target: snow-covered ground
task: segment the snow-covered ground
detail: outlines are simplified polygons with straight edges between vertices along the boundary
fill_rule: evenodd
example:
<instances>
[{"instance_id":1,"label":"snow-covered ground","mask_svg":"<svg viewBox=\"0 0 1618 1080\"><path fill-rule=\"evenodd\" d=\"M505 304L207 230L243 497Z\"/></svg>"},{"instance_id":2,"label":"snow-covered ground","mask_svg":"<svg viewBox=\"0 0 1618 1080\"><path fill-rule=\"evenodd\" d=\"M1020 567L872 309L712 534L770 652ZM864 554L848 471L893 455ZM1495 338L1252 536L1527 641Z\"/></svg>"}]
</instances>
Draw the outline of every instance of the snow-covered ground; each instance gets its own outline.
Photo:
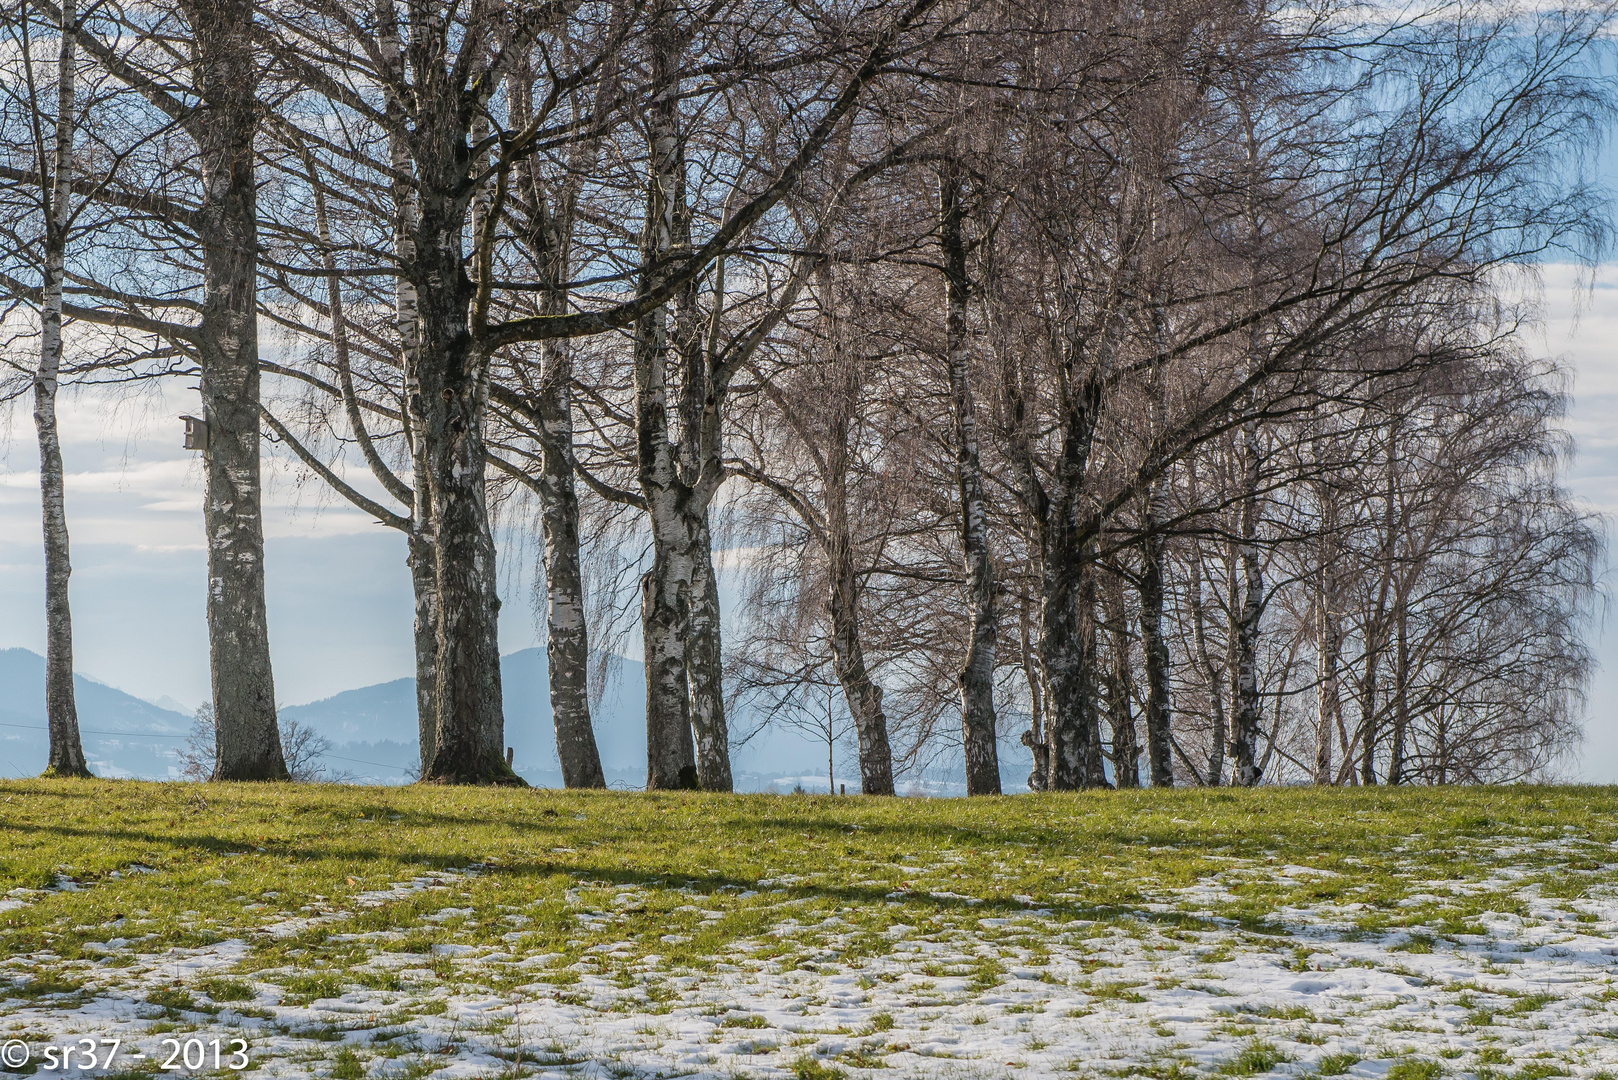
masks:
<instances>
[{"instance_id":1,"label":"snow-covered ground","mask_svg":"<svg viewBox=\"0 0 1618 1080\"><path fill-rule=\"evenodd\" d=\"M610 933L578 962L525 950L523 905L502 908L508 934L456 945L454 928L473 914L461 895L480 868L426 875L356 896L352 911L320 909L201 949L143 952L139 940L112 939L90 959L62 963L48 952L7 958L0 970L21 984L43 971L84 985L78 993L0 997L0 1038L27 1041L33 1070L50 1044L121 1038L114 1070L180 1068L194 1038L214 1072L212 1039L222 1040L221 1071L228 1072L237 1038L258 1073L358 1080L359 1076L822 1077L872 1075L935 1077L1340 1075L1405 1079L1445 1076L1618 1076L1618 893L1598 884L1577 901L1546 898L1515 858L1558 851L1598 872L1614 870L1615 852L1585 840L1478 840L1470 877L1410 882L1403 904L1433 921L1391 932L1355 931L1359 903L1281 907L1262 923L1235 921L1236 887L1259 880L1283 885L1338 876L1316 868L1231 859L1224 870L1130 910L1085 919L1064 908L991 909L969 897L931 892L931 908L902 893L877 901L911 919L885 929L886 949L852 948L855 910L800 921L808 902L781 878L726 893L691 893L692 909L717 920L730 900L772 904L757 936L736 942L706 970L679 968ZM316 924L329 927L360 956L344 973L286 967L237 972L259 936L293 936ZM583 881L568 895L580 926L598 931L641 902L646 886ZM422 922L449 939L425 952L405 951L403 930L341 932L359 910L410 901ZM1441 917L1458 897L1470 901L1462 933ZM0 901L0 909L32 903L37 896L20 890ZM780 943L803 945L782 965ZM303 1000L323 985L335 996ZM1478 910L1479 896L1502 910Z\"/></svg>"}]
</instances>

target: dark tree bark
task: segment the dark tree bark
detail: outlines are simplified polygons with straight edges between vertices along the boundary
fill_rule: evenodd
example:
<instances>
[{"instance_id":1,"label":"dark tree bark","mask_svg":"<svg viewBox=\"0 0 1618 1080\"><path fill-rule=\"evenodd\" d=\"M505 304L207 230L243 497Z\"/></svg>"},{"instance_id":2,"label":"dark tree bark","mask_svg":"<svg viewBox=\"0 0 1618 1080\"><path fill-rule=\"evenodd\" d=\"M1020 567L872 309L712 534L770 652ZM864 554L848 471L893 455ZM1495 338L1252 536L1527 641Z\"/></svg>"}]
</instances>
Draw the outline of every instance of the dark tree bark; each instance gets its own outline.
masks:
<instances>
[{"instance_id":1,"label":"dark tree bark","mask_svg":"<svg viewBox=\"0 0 1618 1080\"><path fill-rule=\"evenodd\" d=\"M1133 694L1130 657L1130 645L1121 585L1117 578L1113 576L1104 592L1108 631L1110 668L1107 674L1108 719L1112 732L1112 755L1116 787L1120 789L1140 787L1139 768L1140 749L1133 710Z\"/></svg>"},{"instance_id":2,"label":"dark tree bark","mask_svg":"<svg viewBox=\"0 0 1618 1080\"><path fill-rule=\"evenodd\" d=\"M1317 702L1315 752L1311 779L1318 785L1330 785L1333 781L1332 749L1341 725L1341 703L1339 689L1339 671L1342 635L1339 627L1337 573L1333 566L1335 555L1333 539L1336 523L1336 496L1329 484L1319 483L1316 487L1321 511L1320 522L1321 534L1317 541L1316 604Z\"/></svg>"},{"instance_id":3,"label":"dark tree bark","mask_svg":"<svg viewBox=\"0 0 1618 1080\"><path fill-rule=\"evenodd\" d=\"M1248 423L1241 439L1245 489L1240 510L1239 560L1241 569L1240 608L1236 615L1235 638L1235 711L1231 741L1232 783L1237 786L1256 786L1261 779L1257 756L1261 711L1258 681L1258 645L1265 598L1265 585L1257 534L1260 509L1258 491L1260 463L1256 425Z\"/></svg>"},{"instance_id":4,"label":"dark tree bark","mask_svg":"<svg viewBox=\"0 0 1618 1080\"><path fill-rule=\"evenodd\" d=\"M257 301L258 246L254 141L258 123L258 59L253 44L252 0L186 0L180 7L192 31L194 88L201 104L185 123L197 147L202 184L197 228L203 244L203 302L195 341L207 428L205 518L208 539L210 664L218 740L215 780L284 780L289 778L280 743L267 629L260 464L260 412Z\"/></svg>"},{"instance_id":5,"label":"dark tree bark","mask_svg":"<svg viewBox=\"0 0 1618 1080\"><path fill-rule=\"evenodd\" d=\"M434 536L433 552L437 594L436 679L437 729L432 763L424 779L456 783L518 782L504 760L504 723L497 629L499 605L494 547L485 498L486 461L483 435L488 389L488 363L467 332L467 314L473 298L473 284L463 269L462 235L467 207L463 182L469 167L465 132L455 124L457 103L439 102L438 108L418 116L415 152L419 198L415 259L407 269L415 286L420 337L411 405L423 444Z\"/></svg>"},{"instance_id":6,"label":"dark tree bark","mask_svg":"<svg viewBox=\"0 0 1618 1080\"><path fill-rule=\"evenodd\" d=\"M894 795L892 760L881 688L869 676L859 632L860 589L848 512L848 410L840 410L834 420L826 458L825 482L826 492L825 538L829 583L828 610L831 626L830 642L834 668L857 733L863 794L871 795ZM851 393L839 396L845 400L853 398Z\"/></svg>"},{"instance_id":7,"label":"dark tree bark","mask_svg":"<svg viewBox=\"0 0 1618 1080\"><path fill-rule=\"evenodd\" d=\"M946 294L946 362L951 400L962 548L970 625L966 658L959 675L967 795L1000 795L993 686L997 647L993 573L970 373L970 347L967 335L968 281L961 178L957 167L948 167L940 175L940 223Z\"/></svg>"},{"instance_id":8,"label":"dark tree bark","mask_svg":"<svg viewBox=\"0 0 1618 1080\"><path fill-rule=\"evenodd\" d=\"M1387 780L1388 785L1398 785L1405 781L1406 742L1409 726L1409 700L1408 687L1410 670L1410 654L1407 632L1408 616L1406 603L1400 603L1395 614L1393 710L1393 724ZM1374 766L1370 771L1374 782Z\"/></svg>"},{"instance_id":9,"label":"dark tree bark","mask_svg":"<svg viewBox=\"0 0 1618 1080\"><path fill-rule=\"evenodd\" d=\"M530 481L540 503L547 605L547 649L549 692L559 760L566 788L604 788L606 784L591 720L588 689L589 640L579 534L579 510L574 463L573 390L573 351L566 341L541 342L541 363L537 381L526 389L527 412L540 446L539 468ZM519 202L527 216L518 234L529 250L541 287L540 311L553 316L566 313L576 204L580 185L598 158L596 140L590 140L575 149L566 178L559 184L546 184L534 157L522 163ZM513 126L525 127L532 121L534 77L531 62L525 61L508 81ZM604 102L615 82L610 74L603 78L595 101Z\"/></svg>"},{"instance_id":10,"label":"dark tree bark","mask_svg":"<svg viewBox=\"0 0 1618 1080\"><path fill-rule=\"evenodd\" d=\"M1140 614L1139 619L1146 684L1145 711L1150 782L1153 787L1172 787L1174 783L1172 760L1171 725L1172 721L1169 682L1169 650L1163 627L1165 562L1162 537L1155 527L1155 516L1149 513L1142 542L1142 569L1139 581ZM1156 497L1155 490L1148 500L1149 507Z\"/></svg>"},{"instance_id":11,"label":"dark tree bark","mask_svg":"<svg viewBox=\"0 0 1618 1080\"><path fill-rule=\"evenodd\" d=\"M1317 659L1317 694L1316 741L1312 778L1316 784L1329 785L1333 782L1332 750L1340 722L1341 701L1339 696L1338 673L1341 639L1334 612L1330 610L1332 596L1325 584L1328 575L1322 570L1318 604L1316 635Z\"/></svg>"},{"instance_id":12,"label":"dark tree bark","mask_svg":"<svg viewBox=\"0 0 1618 1080\"><path fill-rule=\"evenodd\" d=\"M443 65L450 35L445 12L417 8L403 51L413 77L407 87L399 67L392 72L392 95L407 105L410 122L397 131L414 169L408 259L399 267L415 309L410 346L405 352L408 410L426 490L423 520L431 520L434 582L436 728L432 755L422 779L450 783L523 783L505 763L503 706L497 632L499 607L494 546L486 505L484 425L489 393L489 356L475 341L490 282L488 259L497 210L471 214L474 201L489 198L483 184L473 182L472 130L497 74L482 64L465 64L460 84ZM464 237L472 229L474 278L468 273Z\"/></svg>"},{"instance_id":13,"label":"dark tree bark","mask_svg":"<svg viewBox=\"0 0 1618 1080\"><path fill-rule=\"evenodd\" d=\"M1209 787L1222 784L1227 738L1227 722L1225 708L1225 690L1222 667L1215 664L1209 650L1206 633L1207 615L1203 588L1206 572L1203 552L1199 543L1196 548L1190 600L1193 637L1197 660L1206 681L1213 725L1209 741L1209 750L1204 781Z\"/></svg>"},{"instance_id":14,"label":"dark tree bark","mask_svg":"<svg viewBox=\"0 0 1618 1080\"><path fill-rule=\"evenodd\" d=\"M1085 751L1085 787L1097 788L1108 786L1105 773L1105 750L1102 739L1100 697L1103 679L1100 661L1097 583L1098 566L1093 545L1086 545L1087 558L1083 561L1080 582L1082 654L1089 659L1086 677L1089 697L1084 717L1087 728L1084 741Z\"/></svg>"},{"instance_id":15,"label":"dark tree bark","mask_svg":"<svg viewBox=\"0 0 1618 1080\"><path fill-rule=\"evenodd\" d=\"M534 417L541 429L541 468L536 478L540 496L547 597L547 652L550 698L559 759L566 788L604 788L606 784L590 716L587 678L589 653L578 525L578 503L571 458L572 436L571 364L564 344L547 342L545 366Z\"/></svg>"}]
</instances>

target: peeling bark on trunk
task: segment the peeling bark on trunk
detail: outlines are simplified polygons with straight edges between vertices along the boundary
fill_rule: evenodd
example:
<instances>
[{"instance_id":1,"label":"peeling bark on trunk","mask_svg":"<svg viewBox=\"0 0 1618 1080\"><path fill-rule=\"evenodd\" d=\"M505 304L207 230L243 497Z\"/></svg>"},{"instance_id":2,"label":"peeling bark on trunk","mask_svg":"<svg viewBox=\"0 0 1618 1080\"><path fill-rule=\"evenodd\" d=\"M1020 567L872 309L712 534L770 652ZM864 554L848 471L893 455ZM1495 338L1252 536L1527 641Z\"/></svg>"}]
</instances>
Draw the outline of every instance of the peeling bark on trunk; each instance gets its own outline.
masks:
<instances>
[{"instance_id":1,"label":"peeling bark on trunk","mask_svg":"<svg viewBox=\"0 0 1618 1080\"><path fill-rule=\"evenodd\" d=\"M717 385L710 355L698 330L698 311L694 286L681 294L679 322L683 372L680 389L680 423L679 470L687 495L676 503L684 516L678 528L681 539L689 538L689 632L685 659L690 718L699 783L704 790L729 792L733 787L723 695L721 631L717 580L712 560L712 539L707 510L724 472L717 429L719 401L724 390ZM689 216L685 214L681 247L690 249ZM715 290L715 316L723 303L722 290ZM722 263L717 273L723 281Z\"/></svg>"},{"instance_id":2,"label":"peeling bark on trunk","mask_svg":"<svg viewBox=\"0 0 1618 1080\"><path fill-rule=\"evenodd\" d=\"M1317 658L1317 717L1315 757L1312 778L1317 785L1329 785L1333 782L1332 751L1340 721L1341 704L1338 681L1338 669L1341 641L1335 614L1330 610L1334 597L1327 584L1330 579L1323 566L1318 597L1316 638Z\"/></svg>"},{"instance_id":3,"label":"peeling bark on trunk","mask_svg":"<svg viewBox=\"0 0 1618 1080\"><path fill-rule=\"evenodd\" d=\"M997 752L993 683L997 646L992 558L989 549L973 395L970 382L966 314L968 290L960 179L955 168L946 168L940 177L941 243L946 281L946 360L952 408L962 548L966 581L966 604L971 622L966 659L958 675L967 795L1001 794Z\"/></svg>"},{"instance_id":4,"label":"peeling bark on trunk","mask_svg":"<svg viewBox=\"0 0 1618 1080\"><path fill-rule=\"evenodd\" d=\"M418 730L419 778L430 776L438 731L437 683L438 679L438 591L426 443L422 436L413 404L419 400L420 328L416 286L408 272L395 275L395 326L399 336L404 395L403 427L412 462L411 531L407 539L414 604L413 634ZM391 0L385 0L377 6L378 44L382 72L388 81L383 104L390 122L389 153L393 173L390 188L393 207L393 244L398 266L407 268L415 262L418 218L410 149L400 132L407 123L406 111L393 87L405 83L405 72L395 9Z\"/></svg>"},{"instance_id":5,"label":"peeling bark on trunk","mask_svg":"<svg viewBox=\"0 0 1618 1080\"><path fill-rule=\"evenodd\" d=\"M258 66L252 43L253 4L248 0L191 1L181 7L192 29L195 88L202 105L186 125L198 148L201 185L198 231L203 243L203 296L197 335L202 397L207 425L205 520L208 538L210 665L218 739L215 780L286 780L288 776L278 732L266 616L261 509L259 363L256 328L257 240L255 157Z\"/></svg>"},{"instance_id":6,"label":"peeling bark on trunk","mask_svg":"<svg viewBox=\"0 0 1618 1080\"><path fill-rule=\"evenodd\" d=\"M1208 648L1206 633L1206 611L1203 593L1203 585L1205 574L1204 557L1199 545L1196 554L1195 572L1192 581L1191 607L1193 636L1199 662L1207 682L1213 724L1205 782L1209 787L1222 784L1227 730L1224 704L1225 688L1220 668L1214 663Z\"/></svg>"},{"instance_id":7,"label":"peeling bark on trunk","mask_svg":"<svg viewBox=\"0 0 1618 1080\"><path fill-rule=\"evenodd\" d=\"M55 407L63 355L62 312L66 241L71 218L75 113L75 38L70 29L76 20L75 0L62 0L60 46L57 66L58 88L53 160L39 169L42 181L49 176L48 186L43 188L45 216L41 322L41 354L34 381L34 417L39 445L45 575L46 636L45 699L49 744L46 776L90 776L81 743L73 685L73 646L69 592L71 565L65 503L64 472Z\"/></svg>"},{"instance_id":8,"label":"peeling bark on trunk","mask_svg":"<svg viewBox=\"0 0 1618 1080\"><path fill-rule=\"evenodd\" d=\"M547 342L545 372L534 417L541 427L541 469L537 478L541 507L547 599L547 651L550 697L559 759L566 788L604 788L606 784L590 716L587 679L589 654L578 526L578 504L573 472L568 454L572 445L571 366L565 346Z\"/></svg>"},{"instance_id":9,"label":"peeling bark on trunk","mask_svg":"<svg viewBox=\"0 0 1618 1080\"><path fill-rule=\"evenodd\" d=\"M1109 725L1112 729L1112 754L1116 786L1120 789L1140 787L1139 772L1139 746L1133 710L1133 694L1126 615L1120 581L1113 577L1105 590L1111 664L1107 679Z\"/></svg>"},{"instance_id":10,"label":"peeling bark on trunk","mask_svg":"<svg viewBox=\"0 0 1618 1080\"><path fill-rule=\"evenodd\" d=\"M691 493L680 477L674 447L669 438L669 315L666 307L655 308L636 323L634 357L638 479L646 501L653 539L653 564L642 579L642 628L647 690L648 763L648 790L698 788L686 669L692 571L685 505ZM678 131L677 98L672 87L652 103L647 115L650 156L645 229L642 238L640 290L645 293L659 287L665 264L689 229ZM663 12L665 29L653 49L654 80L667 81L678 59L669 23L673 15Z\"/></svg>"},{"instance_id":11,"label":"peeling bark on trunk","mask_svg":"<svg viewBox=\"0 0 1618 1080\"><path fill-rule=\"evenodd\" d=\"M579 536L579 511L573 460L573 353L568 343L549 341L542 344L540 375L533 391L529 414L538 434L541 464L532 484L539 499L544 550L549 694L559 760L566 788L604 788L606 784L592 724L588 690L589 643ZM574 153L569 178L557 189L543 182L535 158L523 162L522 187L529 206L528 227L521 234L535 262L542 292L541 311L554 316L567 311L575 202L579 183L595 164L596 147L588 141ZM532 119L533 72L526 60L508 82L514 126L526 126ZM610 76L603 80L603 88L612 84Z\"/></svg>"},{"instance_id":12,"label":"peeling bark on trunk","mask_svg":"<svg viewBox=\"0 0 1618 1080\"><path fill-rule=\"evenodd\" d=\"M690 636L691 538L683 535L687 517L680 506L690 493L677 476L672 447L664 436L666 399L662 315L660 310L644 321L636 347L636 407L640 438L640 477L653 527L653 563L642 579L642 633L647 685L648 790L700 787L692 734L687 667L687 644Z\"/></svg>"},{"instance_id":13,"label":"peeling bark on trunk","mask_svg":"<svg viewBox=\"0 0 1618 1080\"><path fill-rule=\"evenodd\" d=\"M728 746L728 732L723 703L722 684L720 609L717 582L711 556L712 543L705 503L699 518L694 522L691 561L692 571L686 673L691 705L691 724L700 786L707 791L728 792L734 790Z\"/></svg>"},{"instance_id":14,"label":"peeling bark on trunk","mask_svg":"<svg viewBox=\"0 0 1618 1080\"><path fill-rule=\"evenodd\" d=\"M505 763L503 707L497 631L499 605L494 546L487 513L483 432L489 388L488 357L474 343L471 324L475 287L465 268L463 241L473 200L483 197L465 182L473 167L463 89L450 84L440 58L447 32L438 13L411 23L409 53L416 58L412 125L406 143L416 182L409 203L409 260L400 268L410 287L401 298L414 304L413 347L405 350L408 405L427 497L422 520L431 522L434 579L436 729L433 752L422 779L450 783L523 783Z\"/></svg>"},{"instance_id":15,"label":"peeling bark on trunk","mask_svg":"<svg viewBox=\"0 0 1618 1080\"><path fill-rule=\"evenodd\" d=\"M407 564L411 572L414 610L413 641L415 660L415 693L417 705L420 766L419 777L430 775L437 739L437 675L436 558L426 531L419 528L407 538L408 550ZM418 483L425 485L425 477L418 477Z\"/></svg>"},{"instance_id":16,"label":"peeling bark on trunk","mask_svg":"<svg viewBox=\"0 0 1618 1080\"><path fill-rule=\"evenodd\" d=\"M1087 689L1082 716L1086 727L1083 743L1086 751L1084 760L1085 786L1092 788L1108 787L1104 764L1104 749L1101 732L1100 689L1102 683L1098 632L1096 577L1097 571L1094 548L1092 544L1085 547L1086 557L1081 561L1080 595L1082 654L1086 661L1085 682Z\"/></svg>"},{"instance_id":17,"label":"peeling bark on trunk","mask_svg":"<svg viewBox=\"0 0 1618 1080\"><path fill-rule=\"evenodd\" d=\"M418 152L415 157L424 175L414 272L421 334L415 381L420 390L412 403L423 444L433 526L437 632L436 665L437 731L431 765L424 779L455 783L517 782L504 760L504 725L497 636L498 601L494 545L486 507L483 425L487 402L487 361L473 346L465 327L472 286L462 270L460 207L440 193L455 189L453 180L432 174L431 157Z\"/></svg>"},{"instance_id":18,"label":"peeling bark on trunk","mask_svg":"<svg viewBox=\"0 0 1618 1080\"><path fill-rule=\"evenodd\" d=\"M1410 659L1407 635L1406 606L1401 596L1396 615L1394 650L1393 726L1387 782L1390 786L1403 783L1409 714L1408 689Z\"/></svg>"},{"instance_id":19,"label":"peeling bark on trunk","mask_svg":"<svg viewBox=\"0 0 1618 1080\"><path fill-rule=\"evenodd\" d=\"M697 774L688 713L688 701L684 670L683 615L675 602L662 594L662 582L672 576L655 561L641 579L643 646L647 685L648 790L698 789Z\"/></svg>"},{"instance_id":20,"label":"peeling bark on trunk","mask_svg":"<svg viewBox=\"0 0 1618 1080\"><path fill-rule=\"evenodd\" d=\"M635 407L638 479L648 512L653 540L653 563L642 581L642 629L647 665L648 789L691 788L728 792L732 785L722 694L719 611L707 505L724 471L718 456L717 412L720 390L710 386L693 281L678 292L672 323L668 306L656 308L635 323ZM650 291L661 285L671 259L692 247L679 116L679 68L686 43L666 3L653 14L652 79L663 89L646 111L649 159L645 228L641 240L640 291ZM680 371L680 443L671 439L670 367L677 363Z\"/></svg>"},{"instance_id":21,"label":"peeling bark on trunk","mask_svg":"<svg viewBox=\"0 0 1618 1080\"><path fill-rule=\"evenodd\" d=\"M828 608L833 665L855 728L859 746L862 793L869 795L894 795L892 760L881 688L869 677L858 628L860 593L847 507L847 453L848 427L846 415L838 416L827 455L825 527L829 585Z\"/></svg>"},{"instance_id":22,"label":"peeling bark on trunk","mask_svg":"<svg viewBox=\"0 0 1618 1080\"><path fill-rule=\"evenodd\" d=\"M1151 786L1156 787L1172 787L1174 783L1172 761L1171 724L1172 720L1169 684L1169 649L1162 628L1165 587L1163 538L1154 530L1156 517L1149 512L1145 536L1142 541L1142 570L1139 583L1140 610L1139 621L1147 691L1145 704L1148 762ZM1155 484L1148 505L1153 505L1158 497Z\"/></svg>"},{"instance_id":23,"label":"peeling bark on trunk","mask_svg":"<svg viewBox=\"0 0 1618 1080\"><path fill-rule=\"evenodd\" d=\"M1249 423L1243 433L1242 444L1245 492L1241 505L1239 555L1242 578L1241 604L1236 626L1235 701L1234 729L1232 733L1232 783L1237 786L1256 786L1262 777L1256 758L1261 716L1259 699L1257 654L1265 588L1257 539L1259 508L1258 490L1260 465L1256 426Z\"/></svg>"},{"instance_id":24,"label":"peeling bark on trunk","mask_svg":"<svg viewBox=\"0 0 1618 1080\"><path fill-rule=\"evenodd\" d=\"M1050 780L1050 758L1046 735L1043 677L1041 666L1031 646L1028 605L1025 600L1019 619L1020 660L1030 697L1030 728L1022 733L1021 743L1030 749L1033 763L1027 783L1031 791L1048 791Z\"/></svg>"}]
</instances>

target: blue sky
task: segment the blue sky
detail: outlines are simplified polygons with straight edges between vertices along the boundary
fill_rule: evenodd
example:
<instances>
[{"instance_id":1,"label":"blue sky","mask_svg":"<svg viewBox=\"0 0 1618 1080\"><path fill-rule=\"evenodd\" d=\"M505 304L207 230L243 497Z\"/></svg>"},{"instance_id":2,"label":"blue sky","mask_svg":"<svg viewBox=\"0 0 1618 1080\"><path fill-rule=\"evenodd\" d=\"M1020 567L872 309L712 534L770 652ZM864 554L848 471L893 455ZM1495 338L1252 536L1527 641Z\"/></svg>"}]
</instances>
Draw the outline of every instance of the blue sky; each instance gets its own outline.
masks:
<instances>
[{"instance_id":1,"label":"blue sky","mask_svg":"<svg viewBox=\"0 0 1618 1080\"><path fill-rule=\"evenodd\" d=\"M208 697L200 470L193 453L182 449L179 413L196 412L196 393L175 382L127 399L78 397L63 402L62 416L75 570L72 586L78 670L149 701L167 696L189 708ZM302 480L286 465L268 458L266 522L270 619L278 700L292 705L412 673L411 603L402 537L333 499L316 480ZM1618 320L1618 264L1610 265L1581 289L1571 268L1549 267L1544 274L1546 320L1531 345L1562 358L1573 375L1573 405L1566 424L1578 447L1567 478L1572 490L1591 507L1618 518ZM36 451L31 417L24 407L0 418L0 647L42 648L42 598ZM1615 607L1593 636L1603 665L1589 696L1586 743L1572 770L1585 780L1618 782L1618 614ZM502 652L537 644L531 589L533 550L507 552L502 564Z\"/></svg>"}]
</instances>

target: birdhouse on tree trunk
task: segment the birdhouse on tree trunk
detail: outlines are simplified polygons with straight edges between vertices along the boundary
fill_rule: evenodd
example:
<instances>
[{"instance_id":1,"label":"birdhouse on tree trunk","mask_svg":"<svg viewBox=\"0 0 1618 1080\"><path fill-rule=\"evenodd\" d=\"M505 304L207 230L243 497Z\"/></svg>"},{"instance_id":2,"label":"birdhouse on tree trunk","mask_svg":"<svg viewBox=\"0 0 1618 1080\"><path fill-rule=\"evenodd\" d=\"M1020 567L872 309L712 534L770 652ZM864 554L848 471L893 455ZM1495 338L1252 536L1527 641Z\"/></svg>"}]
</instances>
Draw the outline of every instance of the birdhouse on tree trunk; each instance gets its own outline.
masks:
<instances>
[{"instance_id":1,"label":"birdhouse on tree trunk","mask_svg":"<svg viewBox=\"0 0 1618 1080\"><path fill-rule=\"evenodd\" d=\"M209 428L206 420L183 414L180 418L185 422L184 437L184 448L188 449L206 451L209 444Z\"/></svg>"}]
</instances>

